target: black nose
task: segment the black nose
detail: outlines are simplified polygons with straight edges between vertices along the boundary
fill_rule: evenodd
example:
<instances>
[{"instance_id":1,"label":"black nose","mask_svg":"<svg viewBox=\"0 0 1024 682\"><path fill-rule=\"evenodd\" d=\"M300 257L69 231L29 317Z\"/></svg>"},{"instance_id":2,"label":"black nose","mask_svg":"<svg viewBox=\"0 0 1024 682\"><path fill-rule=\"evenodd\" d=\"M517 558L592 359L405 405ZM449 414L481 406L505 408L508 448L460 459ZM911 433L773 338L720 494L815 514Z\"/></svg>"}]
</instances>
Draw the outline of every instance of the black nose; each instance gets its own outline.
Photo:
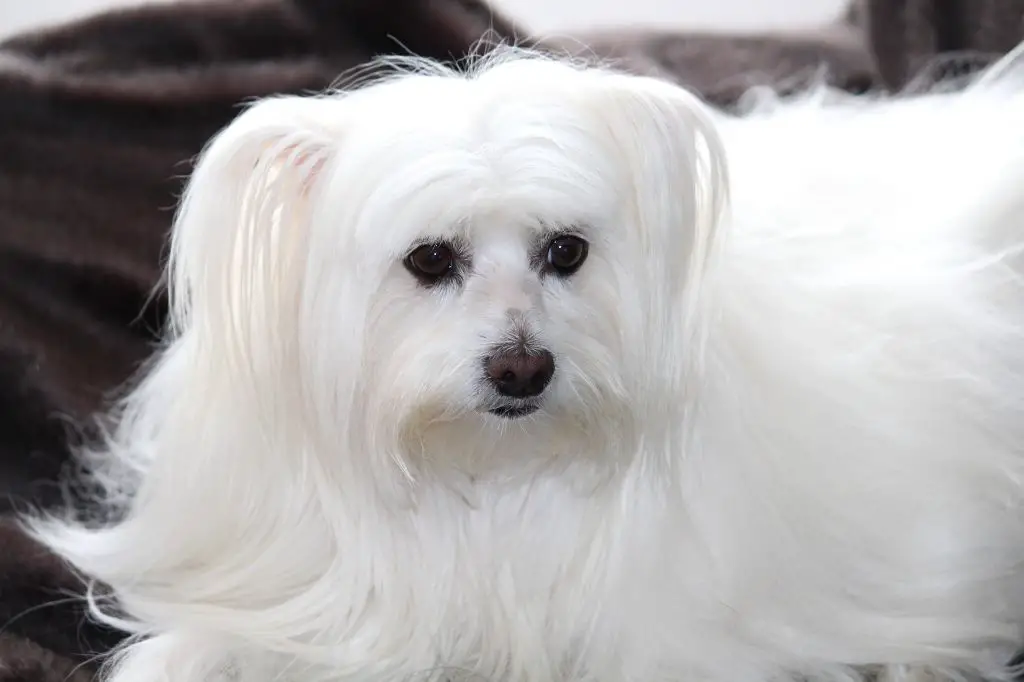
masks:
<instances>
[{"instance_id":1,"label":"black nose","mask_svg":"<svg viewBox=\"0 0 1024 682\"><path fill-rule=\"evenodd\" d=\"M499 352L489 357L486 362L486 370L487 376L501 395L516 398L528 398L540 395L549 383L554 373L554 359L551 353L546 351L534 354L528 354L521 352Z\"/></svg>"}]
</instances>

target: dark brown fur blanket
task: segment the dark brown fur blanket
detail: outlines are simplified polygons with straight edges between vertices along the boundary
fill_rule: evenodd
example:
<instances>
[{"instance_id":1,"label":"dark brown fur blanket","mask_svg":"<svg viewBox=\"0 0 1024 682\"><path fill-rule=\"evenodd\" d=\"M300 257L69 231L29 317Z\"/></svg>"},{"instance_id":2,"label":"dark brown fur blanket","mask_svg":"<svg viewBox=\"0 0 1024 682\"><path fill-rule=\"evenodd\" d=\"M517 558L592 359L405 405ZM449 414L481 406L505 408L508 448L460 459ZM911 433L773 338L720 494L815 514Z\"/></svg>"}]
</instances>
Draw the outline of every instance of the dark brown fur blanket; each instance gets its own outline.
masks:
<instances>
[{"instance_id":1,"label":"dark brown fur blanket","mask_svg":"<svg viewBox=\"0 0 1024 682\"><path fill-rule=\"evenodd\" d=\"M58 476L67 462L69 437L100 409L151 352L163 323L166 302L157 292L164 241L184 175L205 141L236 114L241 102L271 93L316 91L328 86L342 73L380 53L409 52L444 60L465 56L486 30L505 40L532 42L526 31L477 0L226 0L219 2L161 5L113 13L0 42L0 497L10 506L59 503ZM626 68L677 80L726 106L752 84L796 85L823 71L839 86L852 90L901 85L916 57L910 37L936 33L925 20L884 23L896 6L922 4L927 0L869 2L838 24L800 35L722 36L640 32L607 33L540 45L615 60ZM0 521L0 682L88 680L120 635L83 619L80 582L8 521ZM930 41L928 55L955 43ZM922 15L934 24L936 11Z\"/></svg>"}]
</instances>

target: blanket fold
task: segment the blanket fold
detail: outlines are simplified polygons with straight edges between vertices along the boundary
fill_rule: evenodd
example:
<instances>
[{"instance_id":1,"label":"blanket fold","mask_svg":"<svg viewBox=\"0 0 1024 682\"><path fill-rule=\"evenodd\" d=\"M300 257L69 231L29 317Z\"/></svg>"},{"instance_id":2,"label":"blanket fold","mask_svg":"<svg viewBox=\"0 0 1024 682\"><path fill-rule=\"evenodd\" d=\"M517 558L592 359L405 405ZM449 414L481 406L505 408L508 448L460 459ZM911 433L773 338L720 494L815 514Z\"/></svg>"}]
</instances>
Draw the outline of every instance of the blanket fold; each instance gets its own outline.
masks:
<instances>
[{"instance_id":1,"label":"blanket fold","mask_svg":"<svg viewBox=\"0 0 1024 682\"><path fill-rule=\"evenodd\" d=\"M866 35L868 46L875 58L881 80L888 88L899 89L927 70L934 71L926 75L930 81L948 76L962 76L983 67L1015 47L1024 37L1024 0L859 0L852 17Z\"/></svg>"},{"instance_id":2,"label":"blanket fold","mask_svg":"<svg viewBox=\"0 0 1024 682\"><path fill-rule=\"evenodd\" d=\"M591 54L634 72L665 78L700 92L705 99L724 107L730 107L747 91L756 86L767 86L784 93L820 80L849 92L865 92L881 85L872 58L864 47L862 35L851 26L838 23L812 31L729 36L700 32L684 34L665 30L627 30L599 32L582 36L579 42L586 47L573 48L577 41L563 40L556 43L568 52L584 55Z\"/></svg>"},{"instance_id":3,"label":"blanket fold","mask_svg":"<svg viewBox=\"0 0 1024 682\"><path fill-rule=\"evenodd\" d=\"M97 624L86 617L82 595L85 584L42 547L26 536L18 526L10 521L0 521L0 624L0 682L70 682L86 682L94 675L103 656L123 638L123 634Z\"/></svg>"}]
</instances>

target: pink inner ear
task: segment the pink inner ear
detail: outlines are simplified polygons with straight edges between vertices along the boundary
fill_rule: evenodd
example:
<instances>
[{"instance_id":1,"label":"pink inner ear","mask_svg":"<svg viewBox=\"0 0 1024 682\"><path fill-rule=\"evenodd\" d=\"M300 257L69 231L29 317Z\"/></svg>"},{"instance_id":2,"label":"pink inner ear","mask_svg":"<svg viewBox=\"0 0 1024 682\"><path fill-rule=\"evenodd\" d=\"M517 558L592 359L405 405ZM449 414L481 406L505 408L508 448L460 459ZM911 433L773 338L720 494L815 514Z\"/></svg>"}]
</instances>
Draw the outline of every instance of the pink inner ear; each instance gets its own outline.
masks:
<instances>
[{"instance_id":1,"label":"pink inner ear","mask_svg":"<svg viewBox=\"0 0 1024 682\"><path fill-rule=\"evenodd\" d=\"M326 159L321 149L315 152L302 149L301 144L293 144L280 149L277 156L279 162L293 169L302 171L301 193L305 196L312 188L313 184L325 165Z\"/></svg>"},{"instance_id":2,"label":"pink inner ear","mask_svg":"<svg viewBox=\"0 0 1024 682\"><path fill-rule=\"evenodd\" d=\"M296 166L302 168L309 165L308 171L303 174L302 187L302 194L307 195L312 188L314 183L319 176L325 164L326 160L323 154L314 154L309 152L299 153L295 160Z\"/></svg>"}]
</instances>

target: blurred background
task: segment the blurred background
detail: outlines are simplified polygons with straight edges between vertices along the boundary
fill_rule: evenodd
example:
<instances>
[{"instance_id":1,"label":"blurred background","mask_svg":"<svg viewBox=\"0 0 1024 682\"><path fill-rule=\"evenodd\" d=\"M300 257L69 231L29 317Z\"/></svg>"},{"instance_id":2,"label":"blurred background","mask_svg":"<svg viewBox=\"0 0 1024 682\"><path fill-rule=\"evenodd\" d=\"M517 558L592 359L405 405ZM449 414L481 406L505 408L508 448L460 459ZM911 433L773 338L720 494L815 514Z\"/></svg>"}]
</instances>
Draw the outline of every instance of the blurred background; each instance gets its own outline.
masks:
<instances>
[{"instance_id":1,"label":"blurred background","mask_svg":"<svg viewBox=\"0 0 1024 682\"><path fill-rule=\"evenodd\" d=\"M823 24L837 17L846 0L492 0L496 5L537 33L550 33L626 25L653 26L736 31L781 28L789 29ZM39 25L75 18L112 7L140 4L143 0L0 0L0 37ZM148 0L152 2L190 1L186 0Z\"/></svg>"}]
</instances>

